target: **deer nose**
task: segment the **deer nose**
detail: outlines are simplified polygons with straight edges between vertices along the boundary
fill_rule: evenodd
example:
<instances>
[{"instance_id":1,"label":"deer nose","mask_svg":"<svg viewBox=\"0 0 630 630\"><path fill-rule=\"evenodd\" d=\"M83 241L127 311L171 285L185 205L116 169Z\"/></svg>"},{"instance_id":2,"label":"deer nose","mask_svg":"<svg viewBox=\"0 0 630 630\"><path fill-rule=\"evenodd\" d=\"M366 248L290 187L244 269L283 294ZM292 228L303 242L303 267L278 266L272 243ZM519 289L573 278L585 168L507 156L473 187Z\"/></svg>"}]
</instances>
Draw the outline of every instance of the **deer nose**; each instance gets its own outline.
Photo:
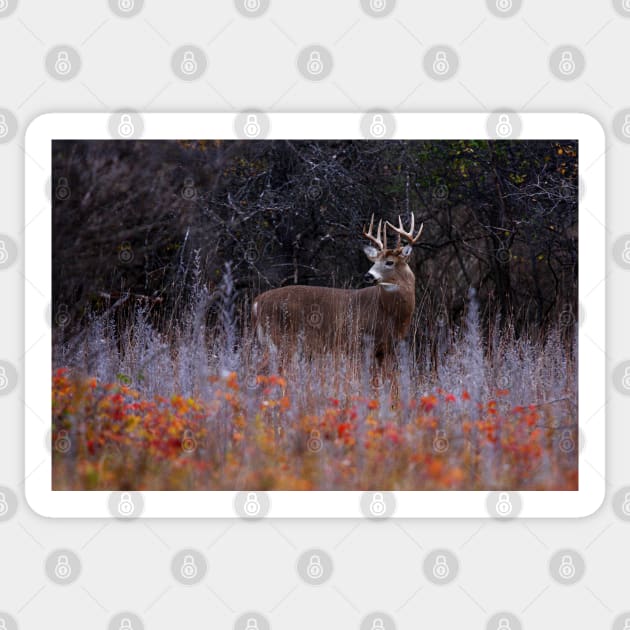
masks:
<instances>
[{"instance_id":1,"label":"deer nose","mask_svg":"<svg viewBox=\"0 0 630 630\"><path fill-rule=\"evenodd\" d=\"M364 280L369 283L373 283L375 281L375 277L370 273L372 272L367 272L364 276Z\"/></svg>"}]
</instances>

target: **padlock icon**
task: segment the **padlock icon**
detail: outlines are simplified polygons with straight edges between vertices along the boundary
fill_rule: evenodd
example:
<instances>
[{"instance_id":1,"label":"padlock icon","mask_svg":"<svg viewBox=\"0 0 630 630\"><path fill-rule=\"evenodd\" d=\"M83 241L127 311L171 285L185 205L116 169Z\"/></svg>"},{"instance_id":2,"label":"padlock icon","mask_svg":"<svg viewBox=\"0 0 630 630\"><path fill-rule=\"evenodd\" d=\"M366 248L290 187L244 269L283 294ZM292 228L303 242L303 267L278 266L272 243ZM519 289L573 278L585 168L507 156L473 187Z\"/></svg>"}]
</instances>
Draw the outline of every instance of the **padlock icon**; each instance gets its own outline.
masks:
<instances>
[{"instance_id":1,"label":"padlock icon","mask_svg":"<svg viewBox=\"0 0 630 630\"><path fill-rule=\"evenodd\" d=\"M248 114L246 120L244 127L244 132L246 136L250 138L254 138L261 134L261 129L260 124L256 114Z\"/></svg>"},{"instance_id":2,"label":"padlock icon","mask_svg":"<svg viewBox=\"0 0 630 630\"><path fill-rule=\"evenodd\" d=\"M125 617L126 618L122 618L120 623L119 630L133 630L132 624L130 619Z\"/></svg>"},{"instance_id":3,"label":"padlock icon","mask_svg":"<svg viewBox=\"0 0 630 630\"><path fill-rule=\"evenodd\" d=\"M55 316L55 320L58 326L62 328L66 326L70 321L70 316L67 305L61 303L58 308Z\"/></svg>"},{"instance_id":4,"label":"padlock icon","mask_svg":"<svg viewBox=\"0 0 630 630\"><path fill-rule=\"evenodd\" d=\"M311 304L311 311L307 317L308 324L315 328L320 328L322 324L323 317L318 303Z\"/></svg>"},{"instance_id":5,"label":"padlock icon","mask_svg":"<svg viewBox=\"0 0 630 630\"><path fill-rule=\"evenodd\" d=\"M437 185L433 191L432 195L435 200L439 202L439 201L443 201L447 199L449 194L449 190L447 185L442 182Z\"/></svg>"},{"instance_id":6,"label":"padlock icon","mask_svg":"<svg viewBox=\"0 0 630 630\"><path fill-rule=\"evenodd\" d=\"M133 10L135 4L135 0L118 0L118 7L121 11L125 12L129 12Z\"/></svg>"},{"instance_id":7,"label":"padlock icon","mask_svg":"<svg viewBox=\"0 0 630 630\"><path fill-rule=\"evenodd\" d=\"M320 451L323 445L323 441L322 441L320 432L314 428L310 433L310 436L308 440L307 445L308 449L312 452L316 452Z\"/></svg>"},{"instance_id":8,"label":"padlock icon","mask_svg":"<svg viewBox=\"0 0 630 630\"><path fill-rule=\"evenodd\" d=\"M72 570L71 565L70 567L68 556L64 554L58 556L54 571L55 576L60 579L65 580L71 576Z\"/></svg>"},{"instance_id":9,"label":"padlock icon","mask_svg":"<svg viewBox=\"0 0 630 630\"><path fill-rule=\"evenodd\" d=\"M198 64L195 58L194 52L190 50L184 52L183 59L181 63L181 70L184 74L189 76L195 74L198 68Z\"/></svg>"},{"instance_id":10,"label":"padlock icon","mask_svg":"<svg viewBox=\"0 0 630 630\"><path fill-rule=\"evenodd\" d=\"M55 442L55 450L63 454L68 452L71 447L71 441L68 434L67 430L63 429L57 433L57 436Z\"/></svg>"},{"instance_id":11,"label":"padlock icon","mask_svg":"<svg viewBox=\"0 0 630 630\"><path fill-rule=\"evenodd\" d=\"M513 4L512 0L496 0L496 6L498 10L502 12L506 12L511 10L513 6Z\"/></svg>"},{"instance_id":12,"label":"padlock icon","mask_svg":"<svg viewBox=\"0 0 630 630\"><path fill-rule=\"evenodd\" d=\"M6 625L6 621L4 618L0 618L0 630L8 630L7 626ZM0 11L4 10L2 7L2 3L0 1Z\"/></svg>"},{"instance_id":13,"label":"padlock icon","mask_svg":"<svg viewBox=\"0 0 630 630\"><path fill-rule=\"evenodd\" d=\"M318 51L311 51L307 64L307 68L308 72L312 75L318 75L323 72L324 66L321 57L321 53Z\"/></svg>"},{"instance_id":14,"label":"padlock icon","mask_svg":"<svg viewBox=\"0 0 630 630\"><path fill-rule=\"evenodd\" d=\"M630 630L630 617L629 617L625 619L623 630ZM630 10L630 6L629 9L627 10Z\"/></svg>"},{"instance_id":15,"label":"padlock icon","mask_svg":"<svg viewBox=\"0 0 630 630\"><path fill-rule=\"evenodd\" d=\"M261 4L260 0L245 0L244 4L244 8L248 11L250 12L254 12L259 10L261 6Z\"/></svg>"},{"instance_id":16,"label":"padlock icon","mask_svg":"<svg viewBox=\"0 0 630 630\"><path fill-rule=\"evenodd\" d=\"M507 516L512 512L513 508L509 495L505 491L499 494L496 506L496 510L499 515L503 516Z\"/></svg>"},{"instance_id":17,"label":"padlock icon","mask_svg":"<svg viewBox=\"0 0 630 630\"><path fill-rule=\"evenodd\" d=\"M246 627L245 630L259 630L259 628L258 621L254 618L248 618L246 623Z\"/></svg>"},{"instance_id":18,"label":"padlock icon","mask_svg":"<svg viewBox=\"0 0 630 630\"><path fill-rule=\"evenodd\" d=\"M8 126L6 122L6 117L4 114L0 114L0 138L2 138L8 135Z\"/></svg>"},{"instance_id":19,"label":"padlock icon","mask_svg":"<svg viewBox=\"0 0 630 630\"><path fill-rule=\"evenodd\" d=\"M371 500L369 508L370 513L375 516L381 516L385 514L387 507L384 498L383 494L379 492L375 492Z\"/></svg>"},{"instance_id":20,"label":"padlock icon","mask_svg":"<svg viewBox=\"0 0 630 630\"><path fill-rule=\"evenodd\" d=\"M252 265L258 260L259 254L255 244L253 241L250 241L245 252L244 257L247 262ZM248 376L248 378L252 378L253 388L255 388L257 381L257 376L255 371Z\"/></svg>"},{"instance_id":21,"label":"padlock icon","mask_svg":"<svg viewBox=\"0 0 630 630\"><path fill-rule=\"evenodd\" d=\"M630 240L629 240L625 242L623 251L622 252L622 259L624 263L629 264L630 264Z\"/></svg>"},{"instance_id":22,"label":"padlock icon","mask_svg":"<svg viewBox=\"0 0 630 630\"><path fill-rule=\"evenodd\" d=\"M56 198L62 201L66 200L70 197L71 193L67 178L63 177L60 177L57 182L55 193Z\"/></svg>"},{"instance_id":23,"label":"padlock icon","mask_svg":"<svg viewBox=\"0 0 630 630\"><path fill-rule=\"evenodd\" d=\"M509 137L513 131L513 127L507 114L500 114L495 130L498 137L504 138Z\"/></svg>"},{"instance_id":24,"label":"padlock icon","mask_svg":"<svg viewBox=\"0 0 630 630\"><path fill-rule=\"evenodd\" d=\"M432 67L433 71L436 75L442 76L448 73L450 68L450 65L446 55L446 51L437 51L434 58Z\"/></svg>"},{"instance_id":25,"label":"padlock icon","mask_svg":"<svg viewBox=\"0 0 630 630\"><path fill-rule=\"evenodd\" d=\"M0 517L3 516L8 513L9 508L5 493L1 492L0 493Z\"/></svg>"},{"instance_id":26,"label":"padlock icon","mask_svg":"<svg viewBox=\"0 0 630 630\"><path fill-rule=\"evenodd\" d=\"M321 562L320 556L316 555L312 555L309 560L308 565L306 570L308 576L312 579L316 580L322 577L324 572Z\"/></svg>"},{"instance_id":27,"label":"padlock icon","mask_svg":"<svg viewBox=\"0 0 630 630\"><path fill-rule=\"evenodd\" d=\"M121 243L120 248L118 255L119 260L123 263L128 264L126 263L131 263L134 257L134 253L131 245L128 241L124 241L126 242Z\"/></svg>"},{"instance_id":28,"label":"padlock icon","mask_svg":"<svg viewBox=\"0 0 630 630\"><path fill-rule=\"evenodd\" d=\"M624 10L630 12L630 0L623 0L622 6Z\"/></svg>"},{"instance_id":29,"label":"padlock icon","mask_svg":"<svg viewBox=\"0 0 630 630\"><path fill-rule=\"evenodd\" d=\"M247 497L244 506L244 510L246 515L252 517L258 515L261 509L261 505L257 496L255 492L247 493Z\"/></svg>"},{"instance_id":30,"label":"padlock icon","mask_svg":"<svg viewBox=\"0 0 630 630\"><path fill-rule=\"evenodd\" d=\"M623 377L622 382L623 388L629 390L630 388L630 366L629 366L625 368Z\"/></svg>"},{"instance_id":31,"label":"padlock icon","mask_svg":"<svg viewBox=\"0 0 630 630\"><path fill-rule=\"evenodd\" d=\"M189 580L194 579L198 573L198 569L196 565L195 561L192 555L185 555L180 571L182 577Z\"/></svg>"},{"instance_id":32,"label":"padlock icon","mask_svg":"<svg viewBox=\"0 0 630 630\"><path fill-rule=\"evenodd\" d=\"M7 250L5 241L1 239L0 240L0 264L4 264L8 260L9 256L9 254Z\"/></svg>"},{"instance_id":33,"label":"padlock icon","mask_svg":"<svg viewBox=\"0 0 630 630\"><path fill-rule=\"evenodd\" d=\"M569 555L562 555L561 561L559 569L559 573L560 577L566 580L570 580L574 577L576 573L576 569L572 557Z\"/></svg>"},{"instance_id":34,"label":"padlock icon","mask_svg":"<svg viewBox=\"0 0 630 630\"><path fill-rule=\"evenodd\" d=\"M128 114L122 114L119 122L118 129L118 133L121 137L125 138L129 138L134 134L135 128L130 115Z\"/></svg>"},{"instance_id":35,"label":"padlock icon","mask_svg":"<svg viewBox=\"0 0 630 630\"><path fill-rule=\"evenodd\" d=\"M4 12L8 7L8 0L0 0L0 12ZM2 629L2 626L0 626L0 630ZM4 620L1 621L4 622Z\"/></svg>"},{"instance_id":36,"label":"padlock icon","mask_svg":"<svg viewBox=\"0 0 630 630\"><path fill-rule=\"evenodd\" d=\"M370 127L370 135L377 138L381 138L386 134L387 130L384 120L383 115L379 114L374 114Z\"/></svg>"},{"instance_id":37,"label":"padlock icon","mask_svg":"<svg viewBox=\"0 0 630 630\"><path fill-rule=\"evenodd\" d=\"M186 200L193 200L196 196L196 191L194 179L191 177L186 177L184 180L183 187L181 193L182 197Z\"/></svg>"},{"instance_id":38,"label":"padlock icon","mask_svg":"<svg viewBox=\"0 0 630 630\"><path fill-rule=\"evenodd\" d=\"M435 560L432 572L435 578L442 580L447 578L450 573L450 569L447 562L445 555L438 555Z\"/></svg>"},{"instance_id":39,"label":"padlock icon","mask_svg":"<svg viewBox=\"0 0 630 630\"><path fill-rule=\"evenodd\" d=\"M70 73L72 68L72 65L70 61L69 56L67 51L59 51L54 65L54 69L57 74L64 76Z\"/></svg>"},{"instance_id":40,"label":"padlock icon","mask_svg":"<svg viewBox=\"0 0 630 630\"><path fill-rule=\"evenodd\" d=\"M561 58L559 64L559 70L563 75L568 76L574 73L576 68L575 61L573 57L573 53L570 51L562 51Z\"/></svg>"},{"instance_id":41,"label":"padlock icon","mask_svg":"<svg viewBox=\"0 0 630 630\"><path fill-rule=\"evenodd\" d=\"M120 515L125 516L130 516L134 511L135 507L131 497L130 493L125 492L121 494L118 505L118 511Z\"/></svg>"},{"instance_id":42,"label":"padlock icon","mask_svg":"<svg viewBox=\"0 0 630 630\"><path fill-rule=\"evenodd\" d=\"M378 617L374 619L372 623L371 630L385 630L385 627L383 619L379 617Z\"/></svg>"},{"instance_id":43,"label":"padlock icon","mask_svg":"<svg viewBox=\"0 0 630 630\"><path fill-rule=\"evenodd\" d=\"M630 517L630 492L625 494L624 500L622 504L621 509L625 516L626 516Z\"/></svg>"},{"instance_id":44,"label":"padlock icon","mask_svg":"<svg viewBox=\"0 0 630 630\"><path fill-rule=\"evenodd\" d=\"M9 384L9 380L6 372L6 368L4 366L0 366L0 390L3 390L7 388Z\"/></svg>"},{"instance_id":45,"label":"padlock icon","mask_svg":"<svg viewBox=\"0 0 630 630\"><path fill-rule=\"evenodd\" d=\"M626 138L630 138L630 114L626 114L624 118L624 122L622 126L622 133Z\"/></svg>"},{"instance_id":46,"label":"padlock icon","mask_svg":"<svg viewBox=\"0 0 630 630\"><path fill-rule=\"evenodd\" d=\"M182 451L186 453L191 453L195 451L197 446L197 443L194 437L193 432L189 429L185 429L183 435L181 445Z\"/></svg>"},{"instance_id":47,"label":"padlock icon","mask_svg":"<svg viewBox=\"0 0 630 630\"><path fill-rule=\"evenodd\" d=\"M449 447L449 441L444 430L436 430L435 435L433 442L433 448L435 452L439 453L443 453L447 451Z\"/></svg>"},{"instance_id":48,"label":"padlock icon","mask_svg":"<svg viewBox=\"0 0 630 630\"><path fill-rule=\"evenodd\" d=\"M383 11L386 7L386 0L370 0L369 4L370 10L377 13Z\"/></svg>"},{"instance_id":49,"label":"padlock icon","mask_svg":"<svg viewBox=\"0 0 630 630\"><path fill-rule=\"evenodd\" d=\"M498 630L511 630L511 626L510 621L506 618L500 618L498 622L497 629Z\"/></svg>"},{"instance_id":50,"label":"padlock icon","mask_svg":"<svg viewBox=\"0 0 630 630\"><path fill-rule=\"evenodd\" d=\"M570 430L564 430L560 439L559 444L560 449L565 453L569 453L573 451L575 447L575 443Z\"/></svg>"}]
</instances>

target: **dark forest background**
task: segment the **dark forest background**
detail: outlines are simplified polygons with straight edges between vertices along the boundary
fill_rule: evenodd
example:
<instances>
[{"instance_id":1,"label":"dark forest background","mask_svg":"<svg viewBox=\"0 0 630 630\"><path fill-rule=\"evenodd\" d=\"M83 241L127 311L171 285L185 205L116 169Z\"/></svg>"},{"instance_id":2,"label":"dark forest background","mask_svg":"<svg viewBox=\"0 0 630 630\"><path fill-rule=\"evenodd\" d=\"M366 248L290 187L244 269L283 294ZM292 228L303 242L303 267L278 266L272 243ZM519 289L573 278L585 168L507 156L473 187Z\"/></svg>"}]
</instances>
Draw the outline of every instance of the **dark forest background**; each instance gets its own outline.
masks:
<instances>
[{"instance_id":1,"label":"dark forest background","mask_svg":"<svg viewBox=\"0 0 630 630\"><path fill-rule=\"evenodd\" d=\"M573 322L577 307L578 221L578 149L576 141L509 141L505 140L417 141L392 140L288 141L54 141L52 193L54 329L68 337L80 331L90 317L106 311L123 320L141 304L164 333L185 314L193 288L203 284L213 296L230 264L239 305L238 314L246 321L251 298L265 289L297 283L359 288L369 264L363 253L361 230L372 214L394 222L400 213L405 223L411 211L425 228L410 264L417 277L418 305L426 321L458 324L466 307L470 288L476 289L482 315L497 317L518 329ZM207 318L215 317L211 303Z\"/></svg>"}]
</instances>

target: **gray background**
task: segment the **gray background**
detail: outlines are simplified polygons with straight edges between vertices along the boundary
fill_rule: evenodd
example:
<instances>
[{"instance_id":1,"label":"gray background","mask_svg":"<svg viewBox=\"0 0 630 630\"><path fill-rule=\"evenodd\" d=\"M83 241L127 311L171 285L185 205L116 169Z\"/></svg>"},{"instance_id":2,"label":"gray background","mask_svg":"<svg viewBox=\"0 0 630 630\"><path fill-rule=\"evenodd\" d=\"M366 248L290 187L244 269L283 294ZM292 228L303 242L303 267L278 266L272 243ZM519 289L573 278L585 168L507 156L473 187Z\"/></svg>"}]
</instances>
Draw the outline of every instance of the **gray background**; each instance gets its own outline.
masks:
<instances>
[{"instance_id":1,"label":"gray background","mask_svg":"<svg viewBox=\"0 0 630 630\"><path fill-rule=\"evenodd\" d=\"M621 131L622 111L629 107L630 12L624 15L623 1L524 0L501 18L482 0L400 0L377 18L365 11L370 2L277 0L263 3L257 17L246 17L230 0L162 2L148 0L132 17L119 17L106 0L42 2L8 0L9 9L0 14L0 109L9 110L17 121L16 136L0 143L0 231L18 243L18 262L0 270L0 359L16 367L20 384L0 397L0 486L12 487L18 498L17 514L0 523L0 615L12 629L11 614L20 628L117 628L121 612L133 611L146 628L230 628L250 610L265 615L273 629L358 628L373 611L387 612L399 628L491 628L497 612L508 611L527 629L622 628L629 609L630 523L616 515L612 495L630 484L628 399L613 369L630 357L627 323L629 271L614 243L630 240L629 199L630 144ZM46 520L31 513L23 497L23 271L24 213L23 209L24 127L38 114L50 111L120 111L128 108L138 111L357 111L381 108L392 111L582 111L596 116L607 130L609 272L597 290L608 306L608 499L595 516L576 521L405 521L341 520L241 521ZM302 551L323 548L332 557L333 573L323 585L311 586L300 579L296 564ZM208 572L198 585L182 585L170 571L174 555L191 547L207 558ZM456 555L460 567L455 580L438 586L424 576L423 561L434 549L447 549ZM81 564L80 575L72 584L58 585L46 575L46 558L57 549L73 549ZM59 81L47 72L46 55L59 45L71 45L82 59L78 75ZM173 71L172 54L191 43L207 54L207 66L201 77L181 79ZM434 45L449 45L459 57L456 74L437 81L427 74L424 56ZM584 576L574 584L560 584L549 571L553 555L568 548L584 560ZM302 76L297 62L300 51L309 46L324 47L334 64L320 81ZM585 57L577 78L557 77L551 64L556 47L572 45ZM588 422L604 422L602 411Z\"/></svg>"}]
</instances>

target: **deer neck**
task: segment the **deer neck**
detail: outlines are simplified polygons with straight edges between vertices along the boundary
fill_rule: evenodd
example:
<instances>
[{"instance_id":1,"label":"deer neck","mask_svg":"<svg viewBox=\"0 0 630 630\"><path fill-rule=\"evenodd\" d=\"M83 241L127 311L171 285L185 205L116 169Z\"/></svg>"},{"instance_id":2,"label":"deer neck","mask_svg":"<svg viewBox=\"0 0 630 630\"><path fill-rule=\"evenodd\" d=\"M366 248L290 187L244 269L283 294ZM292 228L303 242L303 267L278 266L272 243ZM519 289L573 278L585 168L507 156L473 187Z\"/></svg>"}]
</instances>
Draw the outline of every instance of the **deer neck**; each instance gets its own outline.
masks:
<instances>
[{"instance_id":1,"label":"deer neck","mask_svg":"<svg viewBox=\"0 0 630 630\"><path fill-rule=\"evenodd\" d=\"M402 270L394 282L381 282L378 286L380 303L385 307L394 307L398 315L403 319L407 319L411 317L415 308L415 277L409 266Z\"/></svg>"}]
</instances>

